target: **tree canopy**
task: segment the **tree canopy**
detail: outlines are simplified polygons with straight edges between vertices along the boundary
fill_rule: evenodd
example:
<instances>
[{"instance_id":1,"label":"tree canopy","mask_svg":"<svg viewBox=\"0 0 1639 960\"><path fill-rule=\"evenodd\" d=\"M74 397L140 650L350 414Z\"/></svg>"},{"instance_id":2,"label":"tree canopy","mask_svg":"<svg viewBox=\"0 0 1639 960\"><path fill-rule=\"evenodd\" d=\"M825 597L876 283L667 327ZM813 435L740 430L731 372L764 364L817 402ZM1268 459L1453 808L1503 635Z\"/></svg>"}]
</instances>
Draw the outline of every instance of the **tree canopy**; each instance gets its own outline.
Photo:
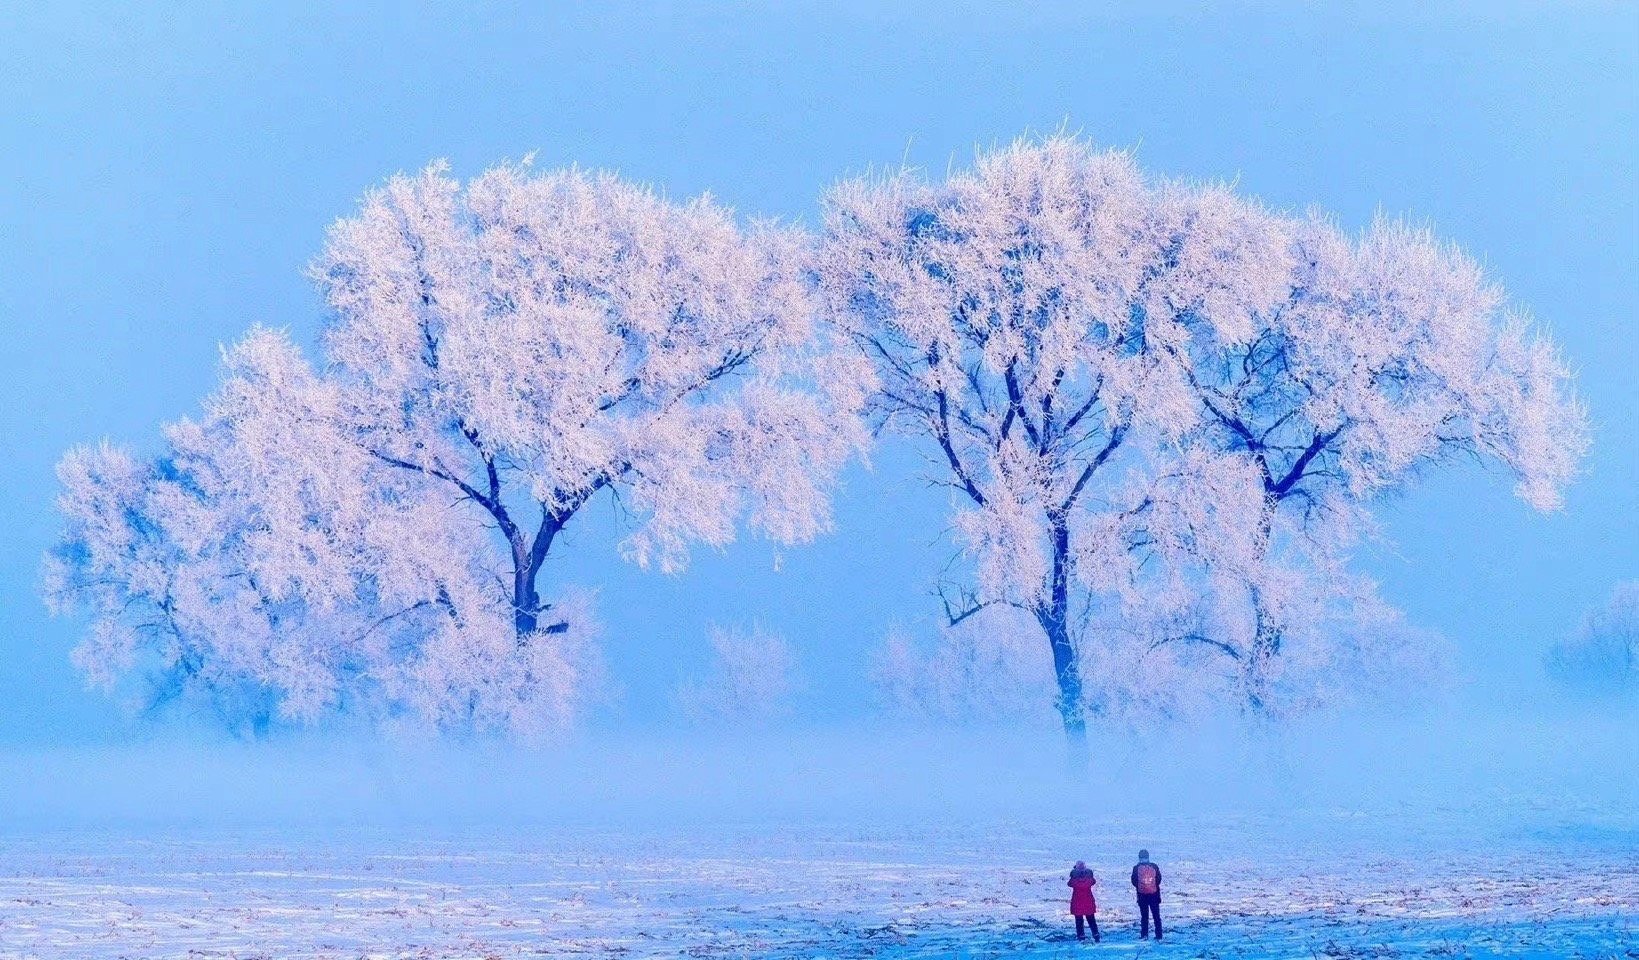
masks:
<instances>
[{"instance_id":1,"label":"tree canopy","mask_svg":"<svg viewBox=\"0 0 1639 960\"><path fill-rule=\"evenodd\" d=\"M1348 574L1346 561L1374 496L1458 455L1471 455L1511 470L1521 496L1538 509L1554 509L1584 450L1584 415L1552 343L1534 334L1472 260L1423 231L1385 220L1353 238L1322 217L1277 214L1225 187L1145 178L1129 155L1060 135L982 154L974 168L930 183L913 171L843 183L828 194L819 273L829 315L871 367L875 427L924 442L935 480L952 490L962 558L945 597L952 625L993 605L1015 606L1036 620L1051 651L1065 728L1077 738L1086 708L1104 711L1134 692L1115 681L1142 660L1144 676L1173 692L1207 682L1261 710L1271 708L1283 648L1304 638L1326 653L1316 661L1331 666L1389 655L1350 648L1362 620L1384 615L1368 584Z\"/></svg>"},{"instance_id":2,"label":"tree canopy","mask_svg":"<svg viewBox=\"0 0 1639 960\"><path fill-rule=\"evenodd\" d=\"M159 700L194 690L259 723L277 716L310 719L342 707L529 734L571 720L596 670L590 611L543 597L539 578L558 534L592 498L611 490L634 524L621 549L634 561L672 571L685 565L689 543L727 544L743 521L783 544L809 540L830 526L829 488L858 435L841 379L824 377L799 235L771 227L744 228L706 197L679 205L608 175L500 166L463 185L436 166L367 194L357 214L337 222L312 272L333 311L316 368L283 333L259 329L226 353L225 380L199 419L169 427L165 452L146 461L107 447L74 451L61 464L67 531L49 566L48 591L57 602L89 608L95 625L77 657L100 682L143 673Z\"/></svg>"},{"instance_id":3,"label":"tree canopy","mask_svg":"<svg viewBox=\"0 0 1639 960\"><path fill-rule=\"evenodd\" d=\"M782 543L805 543L829 529L836 475L871 430L920 445L952 501L957 553L940 586L950 628L983 614L1040 634L1064 728L1078 742L1089 713L1182 713L1190 701L1236 702L1267 715L1331 699L1435 655L1429 636L1408 627L1349 566L1377 498L1458 457L1500 466L1532 508L1556 510L1586 448L1586 419L1560 357L1471 258L1423 230L1385 219L1352 236L1322 216L1277 213L1227 187L1146 177L1128 154L1057 136L1011 144L936 182L911 171L844 182L827 192L819 234L737 219L707 197L677 204L610 175L502 164L463 184L440 165L389 180L334 226L311 272L332 314L312 361L285 333L258 328L225 353L223 382L197 417L167 427L163 451L146 459L107 445L70 451L60 466L65 533L48 561L47 598L93 620L76 658L97 682L139 684L151 704L196 695L250 724L345 711L531 734L571 722L600 670L590 606L542 581L559 534L597 496L616 498L631 522L620 550L635 563L677 572L693 544L724 545L748 527ZM899 675L990 662L1021 645L974 636L929 657L900 641L883 662ZM937 689L946 701L963 685L932 675L896 679L897 690Z\"/></svg>"}]
</instances>

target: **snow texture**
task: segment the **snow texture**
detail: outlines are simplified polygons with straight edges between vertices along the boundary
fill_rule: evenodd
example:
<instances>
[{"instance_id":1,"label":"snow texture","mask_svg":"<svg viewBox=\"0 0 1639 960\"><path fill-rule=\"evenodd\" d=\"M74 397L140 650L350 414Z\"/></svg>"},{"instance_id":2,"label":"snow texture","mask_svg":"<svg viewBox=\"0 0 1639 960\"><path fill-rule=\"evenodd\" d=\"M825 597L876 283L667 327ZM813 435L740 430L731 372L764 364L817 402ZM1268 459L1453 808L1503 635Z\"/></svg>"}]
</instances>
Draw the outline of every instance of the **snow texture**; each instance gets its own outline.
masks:
<instances>
[{"instance_id":1,"label":"snow texture","mask_svg":"<svg viewBox=\"0 0 1639 960\"><path fill-rule=\"evenodd\" d=\"M1632 829L1537 830L1500 838L1467 828L1460 814L1441 824L1332 810L1297 828L1290 819L1113 820L1023 828L932 826L888 830L814 824L800 827L646 831L551 830L521 838L361 839L112 839L91 834L0 840L0 959L111 960L115 958L271 958L760 957L1174 956L1196 958L1639 957L1639 845ZM1152 846L1164 869L1165 945L1138 942L1125 871L1140 845ZM1063 873L1082 856L1097 870L1103 945L1077 944L1068 922Z\"/></svg>"}]
</instances>

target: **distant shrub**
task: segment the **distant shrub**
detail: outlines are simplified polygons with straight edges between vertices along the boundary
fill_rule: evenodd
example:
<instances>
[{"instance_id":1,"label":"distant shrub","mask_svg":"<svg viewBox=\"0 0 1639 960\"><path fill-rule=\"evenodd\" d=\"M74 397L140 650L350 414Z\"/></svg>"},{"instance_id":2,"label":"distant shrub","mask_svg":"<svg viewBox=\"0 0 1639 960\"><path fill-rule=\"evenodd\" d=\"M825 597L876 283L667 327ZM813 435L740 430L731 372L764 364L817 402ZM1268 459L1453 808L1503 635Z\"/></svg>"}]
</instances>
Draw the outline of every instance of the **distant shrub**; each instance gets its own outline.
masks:
<instances>
[{"instance_id":1,"label":"distant shrub","mask_svg":"<svg viewBox=\"0 0 1639 960\"><path fill-rule=\"evenodd\" d=\"M709 637L714 656L712 666L705 675L684 680L677 688L676 699L680 710L688 719L703 723L747 724L768 721L789 714L797 687L795 659L785 638L759 628L726 630L713 627Z\"/></svg>"},{"instance_id":2,"label":"distant shrub","mask_svg":"<svg viewBox=\"0 0 1639 960\"><path fill-rule=\"evenodd\" d=\"M1051 706L1055 692L1051 660L1037 626L1024 615L1007 607L988 609L955 626L945 627L932 641L920 641L897 629L891 631L870 662L870 679L887 711L900 717L942 721L1003 721L1021 719L1051 720L1055 715Z\"/></svg>"},{"instance_id":3,"label":"distant shrub","mask_svg":"<svg viewBox=\"0 0 1639 960\"><path fill-rule=\"evenodd\" d=\"M1639 579L1618 584L1605 604L1588 612L1574 634L1556 643L1546 657L1549 674L1564 685L1582 692L1608 694L1639 692Z\"/></svg>"}]
</instances>

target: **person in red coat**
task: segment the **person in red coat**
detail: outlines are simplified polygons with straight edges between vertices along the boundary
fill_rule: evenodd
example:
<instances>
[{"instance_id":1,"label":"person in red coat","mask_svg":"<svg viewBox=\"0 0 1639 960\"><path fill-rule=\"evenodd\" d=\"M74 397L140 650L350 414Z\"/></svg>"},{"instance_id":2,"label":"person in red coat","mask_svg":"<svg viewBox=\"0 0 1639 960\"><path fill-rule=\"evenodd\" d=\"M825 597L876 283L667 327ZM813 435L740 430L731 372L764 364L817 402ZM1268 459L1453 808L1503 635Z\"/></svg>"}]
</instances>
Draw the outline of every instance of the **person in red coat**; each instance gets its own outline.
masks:
<instances>
[{"instance_id":1,"label":"person in red coat","mask_svg":"<svg viewBox=\"0 0 1639 960\"><path fill-rule=\"evenodd\" d=\"M1084 924L1089 927L1095 943L1101 939L1096 920L1096 903L1092 889L1097 882L1093 872L1083 861L1077 861L1071 870L1067 884L1072 890L1070 905L1071 913L1074 915L1078 939L1085 940Z\"/></svg>"}]
</instances>

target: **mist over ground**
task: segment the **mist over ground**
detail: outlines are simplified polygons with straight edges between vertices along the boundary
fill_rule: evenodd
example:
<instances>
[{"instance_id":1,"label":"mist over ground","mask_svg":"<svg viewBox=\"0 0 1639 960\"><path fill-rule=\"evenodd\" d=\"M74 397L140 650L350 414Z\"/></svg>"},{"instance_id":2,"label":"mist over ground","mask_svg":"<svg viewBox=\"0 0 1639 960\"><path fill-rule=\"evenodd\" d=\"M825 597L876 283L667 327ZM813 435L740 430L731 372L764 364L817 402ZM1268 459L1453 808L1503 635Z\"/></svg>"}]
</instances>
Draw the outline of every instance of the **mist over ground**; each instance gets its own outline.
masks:
<instances>
[{"instance_id":1,"label":"mist over ground","mask_svg":"<svg viewBox=\"0 0 1639 960\"><path fill-rule=\"evenodd\" d=\"M563 742L523 748L492 741L450 742L292 733L256 743L177 731L121 746L14 748L0 756L0 801L10 835L89 830L172 833L291 829L316 835L470 832L524 835L573 825L666 831L733 823L775 829L798 821L870 829L959 822L1097 822L1127 817L1198 820L1250 816L1301 824L1319 817L1358 818L1373 829L1417 830L1428 816L1457 814L1476 830L1505 832L1603 830L1639 832L1639 713L1629 705L1585 705L1574 708L1499 704L1488 712L1432 706L1389 716L1358 711L1276 729L1237 723L1133 733L1093 729L1093 768L1083 781L1067 775L1061 733L1050 726L1005 728L861 723L762 730L590 730Z\"/></svg>"},{"instance_id":2,"label":"mist over ground","mask_svg":"<svg viewBox=\"0 0 1639 960\"><path fill-rule=\"evenodd\" d=\"M310 735L250 743L172 736L139 744L13 751L0 758L0 802L10 814L0 838L0 904L1 958L180 957L243 949L254 957L536 956L544 944L564 954L783 958L1069 956L1079 948L1064 914L1064 869L1082 859L1099 874L1099 918L1111 947L1138 946L1124 873L1142 846L1166 867L1168 940L1217 957L1405 956L1615 957L1632 948L1639 844L1638 728L1633 710L1437 709L1388 716L1358 713L1276 729L1178 728L1142 735L1093 732L1094 768L1084 779L1067 776L1059 729L840 725L715 732L603 730L545 748Z\"/></svg>"}]
</instances>

